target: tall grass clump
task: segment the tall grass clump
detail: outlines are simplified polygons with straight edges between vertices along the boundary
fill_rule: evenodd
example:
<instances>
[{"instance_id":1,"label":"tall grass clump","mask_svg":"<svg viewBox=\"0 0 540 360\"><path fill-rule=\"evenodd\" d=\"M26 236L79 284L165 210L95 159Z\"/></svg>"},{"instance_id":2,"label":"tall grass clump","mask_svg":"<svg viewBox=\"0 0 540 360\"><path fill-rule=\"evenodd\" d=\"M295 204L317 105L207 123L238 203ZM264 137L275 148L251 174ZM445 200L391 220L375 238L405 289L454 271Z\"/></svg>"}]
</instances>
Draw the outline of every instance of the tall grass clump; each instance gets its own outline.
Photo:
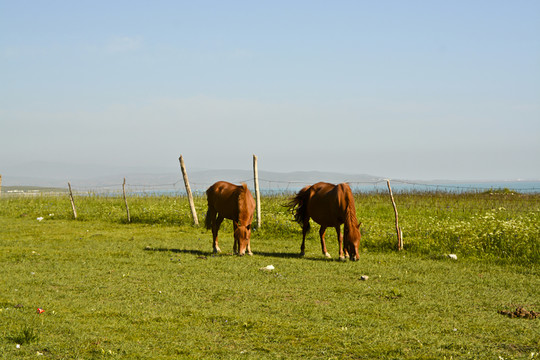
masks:
<instances>
[{"instance_id":1,"label":"tall grass clump","mask_svg":"<svg viewBox=\"0 0 540 360\"><path fill-rule=\"evenodd\" d=\"M540 195L490 194L469 193L465 194L423 194L406 194L396 197L407 249L414 252L427 253L457 253L465 256L495 260L535 263L540 263Z\"/></svg>"},{"instance_id":2,"label":"tall grass clump","mask_svg":"<svg viewBox=\"0 0 540 360\"><path fill-rule=\"evenodd\" d=\"M16 344L22 345L31 343L38 340L38 336L33 327L27 326L29 325L25 325L16 332L8 336L7 337L8 340Z\"/></svg>"}]
</instances>

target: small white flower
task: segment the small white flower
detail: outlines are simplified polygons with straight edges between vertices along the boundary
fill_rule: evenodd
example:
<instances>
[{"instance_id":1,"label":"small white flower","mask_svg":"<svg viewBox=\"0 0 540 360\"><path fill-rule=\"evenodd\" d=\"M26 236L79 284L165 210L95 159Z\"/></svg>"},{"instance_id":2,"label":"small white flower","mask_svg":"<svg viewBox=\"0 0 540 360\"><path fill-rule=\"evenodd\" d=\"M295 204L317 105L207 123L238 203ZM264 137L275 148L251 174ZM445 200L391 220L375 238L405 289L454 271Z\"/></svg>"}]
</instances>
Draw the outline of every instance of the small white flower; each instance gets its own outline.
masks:
<instances>
[{"instance_id":1,"label":"small white flower","mask_svg":"<svg viewBox=\"0 0 540 360\"><path fill-rule=\"evenodd\" d=\"M450 259L457 260L457 255L455 254L449 254L448 256Z\"/></svg>"},{"instance_id":2,"label":"small white flower","mask_svg":"<svg viewBox=\"0 0 540 360\"><path fill-rule=\"evenodd\" d=\"M260 268L260 270L269 271L270 271L274 270L274 266L272 265L268 265L268 266Z\"/></svg>"},{"instance_id":3,"label":"small white flower","mask_svg":"<svg viewBox=\"0 0 540 360\"><path fill-rule=\"evenodd\" d=\"M45 218L41 217L38 217L37 220L39 221L41 221Z\"/></svg>"},{"instance_id":4,"label":"small white flower","mask_svg":"<svg viewBox=\"0 0 540 360\"><path fill-rule=\"evenodd\" d=\"M16 348L19 349L20 349L21 345L20 344L16 344Z\"/></svg>"}]
</instances>

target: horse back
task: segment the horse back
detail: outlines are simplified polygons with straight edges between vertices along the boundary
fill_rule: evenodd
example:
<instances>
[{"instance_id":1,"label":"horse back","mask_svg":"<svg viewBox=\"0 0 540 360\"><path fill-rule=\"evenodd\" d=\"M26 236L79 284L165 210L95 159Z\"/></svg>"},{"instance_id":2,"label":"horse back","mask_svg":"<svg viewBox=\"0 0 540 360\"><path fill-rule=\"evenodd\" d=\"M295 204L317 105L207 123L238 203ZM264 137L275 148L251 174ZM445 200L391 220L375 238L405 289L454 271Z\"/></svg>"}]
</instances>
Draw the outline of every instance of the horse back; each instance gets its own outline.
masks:
<instances>
[{"instance_id":1,"label":"horse back","mask_svg":"<svg viewBox=\"0 0 540 360\"><path fill-rule=\"evenodd\" d=\"M208 206L212 208L225 218L236 221L243 220L251 222L255 206L255 202L246 184L237 185L224 181L218 181L206 190Z\"/></svg>"},{"instance_id":2,"label":"horse back","mask_svg":"<svg viewBox=\"0 0 540 360\"><path fill-rule=\"evenodd\" d=\"M340 203L339 190L336 185L322 182L320 182L311 186L309 193L307 204L308 215L316 222L320 225L324 226L333 227L338 226L343 223L343 218Z\"/></svg>"}]
</instances>

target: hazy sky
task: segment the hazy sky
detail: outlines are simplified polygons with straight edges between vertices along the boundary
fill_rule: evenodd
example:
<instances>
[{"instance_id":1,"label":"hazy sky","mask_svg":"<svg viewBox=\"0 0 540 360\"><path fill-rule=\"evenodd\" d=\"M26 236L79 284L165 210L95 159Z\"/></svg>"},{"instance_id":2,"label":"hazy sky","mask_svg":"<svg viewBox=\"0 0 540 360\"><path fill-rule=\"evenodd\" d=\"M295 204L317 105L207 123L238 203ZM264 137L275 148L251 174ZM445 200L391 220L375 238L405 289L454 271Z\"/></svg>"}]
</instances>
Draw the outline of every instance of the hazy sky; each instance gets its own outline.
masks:
<instances>
[{"instance_id":1,"label":"hazy sky","mask_svg":"<svg viewBox=\"0 0 540 360\"><path fill-rule=\"evenodd\" d=\"M384 177L412 179L540 179L540 1L470 1L291 1L22 1L0 0L0 168L33 161L169 168L176 172L180 153L191 168L226 169L250 169L253 153L259 156L259 170L279 171L312 170L370 174Z\"/></svg>"}]
</instances>

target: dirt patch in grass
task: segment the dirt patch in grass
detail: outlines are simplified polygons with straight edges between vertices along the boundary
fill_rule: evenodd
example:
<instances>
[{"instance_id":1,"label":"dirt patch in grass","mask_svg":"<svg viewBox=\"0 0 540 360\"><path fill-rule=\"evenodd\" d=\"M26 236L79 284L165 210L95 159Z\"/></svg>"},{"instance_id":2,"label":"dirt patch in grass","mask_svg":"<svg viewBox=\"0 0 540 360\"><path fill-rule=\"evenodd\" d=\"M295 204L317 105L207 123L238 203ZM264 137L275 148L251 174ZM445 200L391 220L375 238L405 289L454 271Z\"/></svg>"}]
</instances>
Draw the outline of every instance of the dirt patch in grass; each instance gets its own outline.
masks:
<instances>
[{"instance_id":1,"label":"dirt patch in grass","mask_svg":"<svg viewBox=\"0 0 540 360\"><path fill-rule=\"evenodd\" d=\"M499 314L511 317L512 318L516 318L535 319L539 317L540 313L531 310L531 311L526 310L524 307L518 306L515 311L502 310L498 311Z\"/></svg>"}]
</instances>

